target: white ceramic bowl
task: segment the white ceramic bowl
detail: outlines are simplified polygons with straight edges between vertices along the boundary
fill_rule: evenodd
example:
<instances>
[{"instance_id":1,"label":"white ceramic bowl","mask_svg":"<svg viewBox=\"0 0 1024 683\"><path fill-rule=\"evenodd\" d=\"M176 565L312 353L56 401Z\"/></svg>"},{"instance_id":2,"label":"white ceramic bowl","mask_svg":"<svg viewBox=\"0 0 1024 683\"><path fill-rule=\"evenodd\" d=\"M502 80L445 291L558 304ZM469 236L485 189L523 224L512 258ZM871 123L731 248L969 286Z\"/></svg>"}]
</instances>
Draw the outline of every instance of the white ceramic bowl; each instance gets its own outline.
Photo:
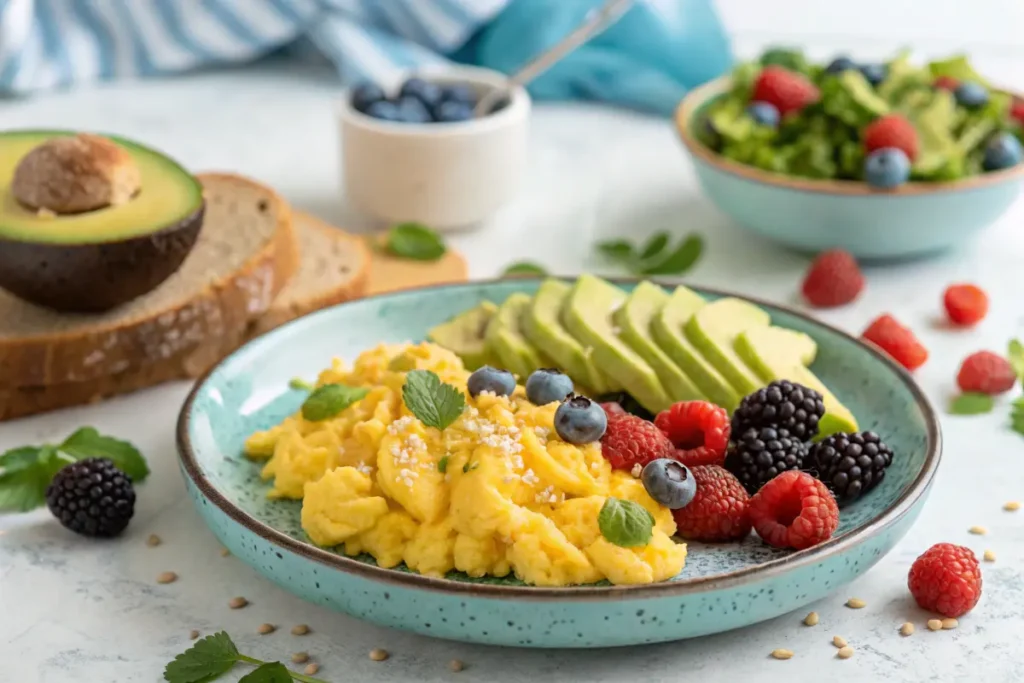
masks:
<instances>
[{"instance_id":1,"label":"white ceramic bowl","mask_svg":"<svg viewBox=\"0 0 1024 683\"><path fill-rule=\"evenodd\" d=\"M453 230L471 226L487 218L514 196L520 185L524 170L531 103L525 89L518 87L511 90L508 105L489 116L464 122L413 124L374 119L354 109L347 90L340 108L341 153L345 193L355 209L384 222L420 221L438 230ZM507 77L500 72L472 67L452 66L437 70L424 70L404 76L399 82L412 75L441 84L465 83L481 92L507 85ZM398 84L385 84L391 94Z\"/></svg>"}]
</instances>

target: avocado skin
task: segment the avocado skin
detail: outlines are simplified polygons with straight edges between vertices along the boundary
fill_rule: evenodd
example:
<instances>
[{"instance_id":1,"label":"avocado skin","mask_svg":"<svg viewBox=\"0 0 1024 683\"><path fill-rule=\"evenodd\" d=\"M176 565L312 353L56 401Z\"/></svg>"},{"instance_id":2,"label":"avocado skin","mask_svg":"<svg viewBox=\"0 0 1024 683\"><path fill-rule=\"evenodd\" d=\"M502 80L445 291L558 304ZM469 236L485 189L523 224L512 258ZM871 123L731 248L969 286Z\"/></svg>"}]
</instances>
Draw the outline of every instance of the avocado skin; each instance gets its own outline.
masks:
<instances>
[{"instance_id":1,"label":"avocado skin","mask_svg":"<svg viewBox=\"0 0 1024 683\"><path fill-rule=\"evenodd\" d=\"M78 245L24 242L0 237L0 287L18 297L37 305L68 313L99 313L110 310L152 291L178 270L199 238L206 206L202 202L197 210L183 220L152 233L115 242L83 244Z\"/></svg>"}]
</instances>

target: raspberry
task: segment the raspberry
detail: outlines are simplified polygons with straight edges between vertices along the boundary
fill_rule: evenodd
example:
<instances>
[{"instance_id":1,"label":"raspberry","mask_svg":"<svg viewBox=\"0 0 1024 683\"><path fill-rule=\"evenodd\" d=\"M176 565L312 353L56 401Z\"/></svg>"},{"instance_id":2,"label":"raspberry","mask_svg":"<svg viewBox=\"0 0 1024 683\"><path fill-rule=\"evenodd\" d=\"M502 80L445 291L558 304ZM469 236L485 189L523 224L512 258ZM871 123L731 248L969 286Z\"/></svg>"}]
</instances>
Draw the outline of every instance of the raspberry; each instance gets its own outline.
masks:
<instances>
[{"instance_id":1,"label":"raspberry","mask_svg":"<svg viewBox=\"0 0 1024 683\"><path fill-rule=\"evenodd\" d=\"M839 510L836 501L825 485L807 473L793 470L783 473L770 480L751 498L749 512L752 524L760 537L772 546L799 550L811 547L830 538L837 528L839 520Z\"/></svg>"},{"instance_id":2,"label":"raspberry","mask_svg":"<svg viewBox=\"0 0 1024 683\"><path fill-rule=\"evenodd\" d=\"M980 288L971 284L955 284L950 286L945 290L943 299L945 308L950 321L957 325L966 326L971 326L982 320L987 315L989 304L987 294Z\"/></svg>"},{"instance_id":3,"label":"raspberry","mask_svg":"<svg viewBox=\"0 0 1024 683\"><path fill-rule=\"evenodd\" d=\"M604 411L609 418L615 415L623 415L627 414L624 408L617 402L607 402L599 404Z\"/></svg>"},{"instance_id":4,"label":"raspberry","mask_svg":"<svg viewBox=\"0 0 1024 683\"><path fill-rule=\"evenodd\" d=\"M960 84L958 80L950 76L943 75L936 78L933 82L934 87L945 90L954 91Z\"/></svg>"},{"instance_id":5,"label":"raspberry","mask_svg":"<svg viewBox=\"0 0 1024 683\"><path fill-rule=\"evenodd\" d=\"M630 414L609 415L606 431L601 439L602 453L614 469L629 471L636 465L643 466L652 461L661 458L675 459L676 449L668 438L652 423Z\"/></svg>"},{"instance_id":6,"label":"raspberry","mask_svg":"<svg viewBox=\"0 0 1024 683\"><path fill-rule=\"evenodd\" d=\"M1024 125L1024 100L1018 100L1020 99L1014 101L1011 107L1010 114L1011 118L1015 119L1020 124Z\"/></svg>"},{"instance_id":7,"label":"raspberry","mask_svg":"<svg viewBox=\"0 0 1024 683\"><path fill-rule=\"evenodd\" d=\"M912 162L917 157L919 149L919 139L916 131L912 124L903 116L895 114L880 117L867 126L864 131L863 136L865 151L869 153L882 148L896 148L904 152Z\"/></svg>"},{"instance_id":8,"label":"raspberry","mask_svg":"<svg viewBox=\"0 0 1024 683\"><path fill-rule=\"evenodd\" d=\"M841 250L829 250L818 255L805 276L802 286L802 292L806 300L812 305L818 307L831 307L843 305L852 302L863 290L865 281L854 257L848 252Z\"/></svg>"},{"instance_id":9,"label":"raspberry","mask_svg":"<svg viewBox=\"0 0 1024 683\"><path fill-rule=\"evenodd\" d=\"M909 572L908 588L921 608L955 619L965 614L977 604L982 592L982 577L978 562L973 552L968 548L948 543L940 543L933 546L915 560Z\"/></svg>"},{"instance_id":10,"label":"raspberry","mask_svg":"<svg viewBox=\"0 0 1024 683\"><path fill-rule=\"evenodd\" d=\"M690 540L711 542L736 540L748 536L751 526L748 509L750 497L737 478L717 465L694 466L691 471L697 484L697 494L690 504L673 512L679 535Z\"/></svg>"},{"instance_id":11,"label":"raspberry","mask_svg":"<svg viewBox=\"0 0 1024 683\"><path fill-rule=\"evenodd\" d=\"M957 376L957 383L962 392L975 392L994 395L1000 394L1012 389L1016 382L1016 373L1007 359L990 351L978 351L967 357L962 363Z\"/></svg>"},{"instance_id":12,"label":"raspberry","mask_svg":"<svg viewBox=\"0 0 1024 683\"><path fill-rule=\"evenodd\" d=\"M873 343L895 360L909 370L915 370L925 363L929 355L927 350L910 330L902 325L889 314L884 314L873 321L862 334L862 339Z\"/></svg>"},{"instance_id":13,"label":"raspberry","mask_svg":"<svg viewBox=\"0 0 1024 683\"><path fill-rule=\"evenodd\" d=\"M689 467L701 465L721 465L724 461L731 430L728 413L725 409L712 403L697 400L678 402L656 416L654 423L669 439L678 450L675 458Z\"/></svg>"},{"instance_id":14,"label":"raspberry","mask_svg":"<svg viewBox=\"0 0 1024 683\"><path fill-rule=\"evenodd\" d=\"M752 97L752 101L766 102L775 106L782 116L797 111L818 100L820 94L817 88L813 83L803 76L779 66L770 65L763 68L755 82Z\"/></svg>"}]
</instances>

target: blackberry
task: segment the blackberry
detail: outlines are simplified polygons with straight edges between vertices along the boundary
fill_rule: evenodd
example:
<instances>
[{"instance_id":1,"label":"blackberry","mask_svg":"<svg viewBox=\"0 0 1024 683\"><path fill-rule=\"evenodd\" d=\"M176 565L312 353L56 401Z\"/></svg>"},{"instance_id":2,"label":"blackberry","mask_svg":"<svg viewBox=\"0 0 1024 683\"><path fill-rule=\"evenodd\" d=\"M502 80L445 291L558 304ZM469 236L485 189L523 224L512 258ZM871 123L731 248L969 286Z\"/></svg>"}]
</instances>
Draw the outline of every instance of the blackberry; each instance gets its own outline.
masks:
<instances>
[{"instance_id":1,"label":"blackberry","mask_svg":"<svg viewBox=\"0 0 1024 683\"><path fill-rule=\"evenodd\" d=\"M879 484L883 479L887 468L892 464L893 452L874 432L846 433L831 435L812 448L807 459L806 468L830 489L841 506L853 502Z\"/></svg>"},{"instance_id":2,"label":"blackberry","mask_svg":"<svg viewBox=\"0 0 1024 683\"><path fill-rule=\"evenodd\" d=\"M743 434L750 428L775 427L787 430L792 437L802 441L808 441L818 433L819 422L825 411L822 395L815 390L787 380L773 382L744 398L734 413L732 421L732 434Z\"/></svg>"},{"instance_id":3,"label":"blackberry","mask_svg":"<svg viewBox=\"0 0 1024 683\"><path fill-rule=\"evenodd\" d=\"M726 454L725 468L735 475L749 493L754 494L766 483L785 471L802 469L807 455L807 446L799 439L792 436L788 430L781 428L763 427L759 429L750 428L740 434L730 446Z\"/></svg>"},{"instance_id":4,"label":"blackberry","mask_svg":"<svg viewBox=\"0 0 1024 683\"><path fill-rule=\"evenodd\" d=\"M116 467L108 458L89 458L68 465L58 471L49 485L46 494L48 508L65 528L85 536L108 537L116 536L126 528L134 512L135 494L131 478Z\"/></svg>"}]
</instances>

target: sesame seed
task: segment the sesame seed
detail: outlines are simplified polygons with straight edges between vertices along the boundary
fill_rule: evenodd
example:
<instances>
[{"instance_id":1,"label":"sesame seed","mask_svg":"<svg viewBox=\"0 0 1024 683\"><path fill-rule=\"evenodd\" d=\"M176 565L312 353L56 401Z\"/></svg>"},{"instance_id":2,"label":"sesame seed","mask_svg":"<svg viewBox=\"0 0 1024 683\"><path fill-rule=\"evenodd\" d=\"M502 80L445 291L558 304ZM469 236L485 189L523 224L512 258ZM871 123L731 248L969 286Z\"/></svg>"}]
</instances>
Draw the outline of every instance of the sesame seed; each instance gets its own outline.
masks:
<instances>
[{"instance_id":1,"label":"sesame seed","mask_svg":"<svg viewBox=\"0 0 1024 683\"><path fill-rule=\"evenodd\" d=\"M1003 509L1006 511L1018 511L1021 507L1021 503L1017 501L1011 501L1004 504Z\"/></svg>"},{"instance_id":2,"label":"sesame seed","mask_svg":"<svg viewBox=\"0 0 1024 683\"><path fill-rule=\"evenodd\" d=\"M632 468L630 472L631 476L635 478L639 478L642 473L642 468L639 463L635 463Z\"/></svg>"},{"instance_id":3,"label":"sesame seed","mask_svg":"<svg viewBox=\"0 0 1024 683\"><path fill-rule=\"evenodd\" d=\"M151 534L146 541L147 546L154 547L158 546L162 543L162 539L156 534Z\"/></svg>"},{"instance_id":4,"label":"sesame seed","mask_svg":"<svg viewBox=\"0 0 1024 683\"><path fill-rule=\"evenodd\" d=\"M772 657L778 660L787 660L793 657L794 653L791 650L779 648L772 651L771 654Z\"/></svg>"},{"instance_id":5,"label":"sesame seed","mask_svg":"<svg viewBox=\"0 0 1024 683\"><path fill-rule=\"evenodd\" d=\"M832 643L835 647L840 648L844 647L848 644L846 640L840 636L837 635L832 638Z\"/></svg>"},{"instance_id":6,"label":"sesame seed","mask_svg":"<svg viewBox=\"0 0 1024 683\"><path fill-rule=\"evenodd\" d=\"M915 627L913 623L909 622L905 622L901 627L899 631L902 636L908 636L912 635L915 631Z\"/></svg>"},{"instance_id":7,"label":"sesame seed","mask_svg":"<svg viewBox=\"0 0 1024 683\"><path fill-rule=\"evenodd\" d=\"M157 576L156 580L158 584L169 584L174 582L178 579L178 575L172 571L163 572Z\"/></svg>"},{"instance_id":8,"label":"sesame seed","mask_svg":"<svg viewBox=\"0 0 1024 683\"><path fill-rule=\"evenodd\" d=\"M369 656L371 660L379 662L387 660L389 658L389 654L385 649L376 648L370 651Z\"/></svg>"},{"instance_id":9,"label":"sesame seed","mask_svg":"<svg viewBox=\"0 0 1024 683\"><path fill-rule=\"evenodd\" d=\"M226 548L222 548L220 552L221 557L226 557L230 556L230 551Z\"/></svg>"},{"instance_id":10,"label":"sesame seed","mask_svg":"<svg viewBox=\"0 0 1024 683\"><path fill-rule=\"evenodd\" d=\"M803 621L806 626L816 626L819 622L819 616L817 612L812 611L807 615Z\"/></svg>"},{"instance_id":11,"label":"sesame seed","mask_svg":"<svg viewBox=\"0 0 1024 683\"><path fill-rule=\"evenodd\" d=\"M957 628L958 624L958 620L954 618L945 618L941 620L942 629L949 630Z\"/></svg>"},{"instance_id":12,"label":"sesame seed","mask_svg":"<svg viewBox=\"0 0 1024 683\"><path fill-rule=\"evenodd\" d=\"M985 550L983 556L984 561L989 562L993 562L997 559L995 553L991 550Z\"/></svg>"},{"instance_id":13,"label":"sesame seed","mask_svg":"<svg viewBox=\"0 0 1024 683\"><path fill-rule=\"evenodd\" d=\"M837 657L841 659L847 659L853 656L854 652L853 648L849 646L846 646L839 649L837 653Z\"/></svg>"},{"instance_id":14,"label":"sesame seed","mask_svg":"<svg viewBox=\"0 0 1024 683\"><path fill-rule=\"evenodd\" d=\"M453 659L449 664L449 669L453 672L461 672L464 668L464 664L461 660Z\"/></svg>"},{"instance_id":15,"label":"sesame seed","mask_svg":"<svg viewBox=\"0 0 1024 683\"><path fill-rule=\"evenodd\" d=\"M291 630L292 635L300 636L307 635L310 631L309 625L302 624L298 624L300 625L293 626Z\"/></svg>"},{"instance_id":16,"label":"sesame seed","mask_svg":"<svg viewBox=\"0 0 1024 683\"><path fill-rule=\"evenodd\" d=\"M200 633L198 630L193 629L189 633L189 639L191 640L195 640L199 637Z\"/></svg>"},{"instance_id":17,"label":"sesame seed","mask_svg":"<svg viewBox=\"0 0 1024 683\"><path fill-rule=\"evenodd\" d=\"M246 607L249 603L247 599L243 597L234 597L229 601L228 606L232 609L240 609Z\"/></svg>"},{"instance_id":18,"label":"sesame seed","mask_svg":"<svg viewBox=\"0 0 1024 683\"><path fill-rule=\"evenodd\" d=\"M928 629L932 631L937 631L942 629L942 621L938 619L929 619L926 624Z\"/></svg>"},{"instance_id":19,"label":"sesame seed","mask_svg":"<svg viewBox=\"0 0 1024 683\"><path fill-rule=\"evenodd\" d=\"M866 602L859 598L850 598L846 603L846 607L853 609L860 609L866 606Z\"/></svg>"},{"instance_id":20,"label":"sesame seed","mask_svg":"<svg viewBox=\"0 0 1024 683\"><path fill-rule=\"evenodd\" d=\"M309 654L306 652L297 652L291 655L291 661L294 663L300 664L308 662L309 658Z\"/></svg>"},{"instance_id":21,"label":"sesame seed","mask_svg":"<svg viewBox=\"0 0 1024 683\"><path fill-rule=\"evenodd\" d=\"M263 623L258 627L257 632L261 635L265 635L273 633L276 629L275 625L267 623Z\"/></svg>"},{"instance_id":22,"label":"sesame seed","mask_svg":"<svg viewBox=\"0 0 1024 683\"><path fill-rule=\"evenodd\" d=\"M306 666L304 670L304 674L311 676L318 673L320 668L318 664L314 662L315 663L310 663Z\"/></svg>"},{"instance_id":23,"label":"sesame seed","mask_svg":"<svg viewBox=\"0 0 1024 683\"><path fill-rule=\"evenodd\" d=\"M976 525L969 528L968 531L970 534L977 535L985 535L989 532L985 527Z\"/></svg>"}]
</instances>

